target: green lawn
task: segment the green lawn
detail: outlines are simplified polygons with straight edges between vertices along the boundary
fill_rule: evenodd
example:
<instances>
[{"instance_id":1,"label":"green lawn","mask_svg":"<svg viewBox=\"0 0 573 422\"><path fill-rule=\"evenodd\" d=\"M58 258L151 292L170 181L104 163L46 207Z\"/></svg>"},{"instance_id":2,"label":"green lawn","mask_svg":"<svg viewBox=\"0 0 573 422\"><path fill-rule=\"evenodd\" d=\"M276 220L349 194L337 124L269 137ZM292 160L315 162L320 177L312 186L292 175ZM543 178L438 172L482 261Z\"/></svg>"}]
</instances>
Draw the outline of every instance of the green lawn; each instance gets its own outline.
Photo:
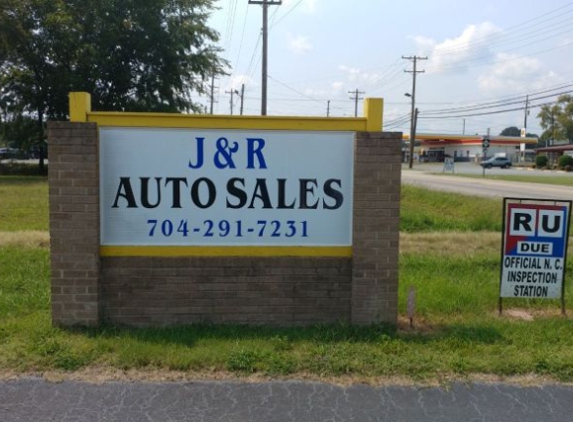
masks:
<instances>
[{"instance_id":1,"label":"green lawn","mask_svg":"<svg viewBox=\"0 0 573 422\"><path fill-rule=\"evenodd\" d=\"M401 256L400 292L400 314L404 316L406 292L411 285L417 288L417 309L413 330L404 325L397 332L383 326L359 327L335 325L300 328L282 328L200 325L159 329L132 329L109 327L93 330L64 330L50 326L48 250L11 247L0 248L0 262L6 263L0 269L0 369L22 371L75 370L91 366L124 370L179 370L212 375L218 371L240 375L255 373L271 376L306 374L318 377L347 376L362 380L378 377L399 376L419 381L465 377L475 373L504 377L531 374L549 376L561 381L573 381L573 325L568 319L558 316L559 303L536 301L507 302L505 306L526 308L540 317L531 322L498 317L496 313L499 265L497 251L472 258L452 257L448 258L410 253ZM568 281L567 302L573 300Z\"/></svg>"},{"instance_id":2,"label":"green lawn","mask_svg":"<svg viewBox=\"0 0 573 422\"><path fill-rule=\"evenodd\" d=\"M43 230L48 230L48 189L46 177L36 177L0 176L0 231Z\"/></svg>"},{"instance_id":3,"label":"green lawn","mask_svg":"<svg viewBox=\"0 0 573 422\"><path fill-rule=\"evenodd\" d=\"M52 327L50 317L49 284L49 252L46 247L0 246L0 371L23 373L51 371L73 371L86 368L94 370L185 371L190 377L231 375L240 377L254 373L274 377L348 377L357 382L390 377L400 377L421 382L471 378L475 374L501 377L531 375L569 382L573 381L573 325L569 318L560 316L558 301L524 300L505 300L505 316L496 315L499 284L499 246L496 242L501 224L501 200L465 197L404 186L402 193L402 236L411 242L404 242L400 260L399 310L400 322L397 330L385 326L357 327L346 325L328 325L303 328L283 328L198 325L156 329L131 329L107 326L97 329L68 330ZM22 210L0 221L0 231L47 228L46 181L41 179L0 178L1 210ZM406 306L407 293L411 286L416 289L416 310L412 329L408 324ZM568 313L573 312L573 289L569 275L566 281L566 300ZM517 309L533 320L525 320L509 316ZM488 240L485 247L473 249L473 244ZM573 259L569 258L567 272L571 274ZM417 236L427 236L424 245Z\"/></svg>"},{"instance_id":4,"label":"green lawn","mask_svg":"<svg viewBox=\"0 0 573 422\"><path fill-rule=\"evenodd\" d=\"M524 175L488 175L486 170L485 180L486 179L533 183L567 186L573 186L573 173L556 176L546 175L537 175L524 171ZM471 174L455 173L454 175L459 177L476 178L483 179L484 177L480 174ZM431 174L448 176L453 174L437 173L433 173Z\"/></svg>"}]
</instances>

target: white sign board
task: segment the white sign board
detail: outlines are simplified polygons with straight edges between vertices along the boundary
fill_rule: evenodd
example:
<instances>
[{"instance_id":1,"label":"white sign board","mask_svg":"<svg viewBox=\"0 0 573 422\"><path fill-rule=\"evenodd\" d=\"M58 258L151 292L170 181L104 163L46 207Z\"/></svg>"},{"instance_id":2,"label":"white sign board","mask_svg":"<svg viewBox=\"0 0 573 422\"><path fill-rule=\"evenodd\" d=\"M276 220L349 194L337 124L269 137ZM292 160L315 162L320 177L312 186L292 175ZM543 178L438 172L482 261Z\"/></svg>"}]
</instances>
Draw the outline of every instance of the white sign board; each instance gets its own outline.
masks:
<instances>
[{"instance_id":1,"label":"white sign board","mask_svg":"<svg viewBox=\"0 0 573 422\"><path fill-rule=\"evenodd\" d=\"M449 171L454 172L454 158L450 157L446 157L445 156L444 161L443 171Z\"/></svg>"},{"instance_id":2,"label":"white sign board","mask_svg":"<svg viewBox=\"0 0 573 422\"><path fill-rule=\"evenodd\" d=\"M562 201L558 204L554 201L530 203L511 202L507 197L504 202L504 231L502 255L500 297L551 298L558 298L562 296L571 203L570 201Z\"/></svg>"},{"instance_id":3,"label":"white sign board","mask_svg":"<svg viewBox=\"0 0 573 422\"><path fill-rule=\"evenodd\" d=\"M101 245L110 246L160 245L173 246L350 246L352 242L352 208L354 132L326 132L137 128L100 128L100 169Z\"/></svg>"}]
</instances>

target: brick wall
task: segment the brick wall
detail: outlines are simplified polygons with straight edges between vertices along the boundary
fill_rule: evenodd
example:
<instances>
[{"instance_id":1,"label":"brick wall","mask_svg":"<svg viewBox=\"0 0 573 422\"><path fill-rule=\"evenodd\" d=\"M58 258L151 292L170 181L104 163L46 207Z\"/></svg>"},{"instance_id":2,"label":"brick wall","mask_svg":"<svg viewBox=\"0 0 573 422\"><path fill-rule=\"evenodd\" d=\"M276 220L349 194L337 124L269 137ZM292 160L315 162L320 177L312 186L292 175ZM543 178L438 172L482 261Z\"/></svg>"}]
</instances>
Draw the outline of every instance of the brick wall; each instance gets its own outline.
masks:
<instances>
[{"instance_id":1,"label":"brick wall","mask_svg":"<svg viewBox=\"0 0 573 422\"><path fill-rule=\"evenodd\" d=\"M175 324L201 322L224 323L247 323L281 325L298 325L311 323L348 321L350 317L351 271L350 259L317 258L163 258L116 257L103 259L102 283L104 319L110 322L134 326Z\"/></svg>"},{"instance_id":2,"label":"brick wall","mask_svg":"<svg viewBox=\"0 0 573 422\"><path fill-rule=\"evenodd\" d=\"M400 191L401 179L401 133L375 133L361 132L356 134L354 180L353 239L353 252L351 321L355 324L367 324L379 322L397 323L397 311Z\"/></svg>"},{"instance_id":3,"label":"brick wall","mask_svg":"<svg viewBox=\"0 0 573 422\"><path fill-rule=\"evenodd\" d=\"M356 137L353 233L353 258L278 257L274 258L204 257L165 258L161 257L99 257L99 187L97 130L94 124L76 123L50 123L49 128L49 166L52 287L52 316L55 325L96 325L103 321L115 324L135 326L156 326L199 322L298 325L344 321L359 324L384 322L396 323L397 313L399 199L400 195L400 155L401 133L358 133Z\"/></svg>"},{"instance_id":4,"label":"brick wall","mask_svg":"<svg viewBox=\"0 0 573 422\"><path fill-rule=\"evenodd\" d=\"M72 325L95 326L100 323L99 304L99 273L100 269L99 248L99 173L97 128L95 124L54 122L50 122L48 126L50 229L52 316L54 324L67 326Z\"/></svg>"}]
</instances>

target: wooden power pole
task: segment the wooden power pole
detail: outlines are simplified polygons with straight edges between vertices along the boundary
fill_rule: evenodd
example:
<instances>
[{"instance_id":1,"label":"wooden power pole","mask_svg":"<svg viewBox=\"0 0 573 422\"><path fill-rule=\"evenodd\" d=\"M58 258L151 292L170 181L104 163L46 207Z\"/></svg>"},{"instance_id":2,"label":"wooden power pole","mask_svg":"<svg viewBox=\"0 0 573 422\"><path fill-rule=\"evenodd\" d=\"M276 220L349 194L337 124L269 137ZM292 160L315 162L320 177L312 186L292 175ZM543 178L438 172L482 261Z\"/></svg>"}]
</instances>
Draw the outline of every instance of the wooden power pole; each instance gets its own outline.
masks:
<instances>
[{"instance_id":1,"label":"wooden power pole","mask_svg":"<svg viewBox=\"0 0 573 422\"><path fill-rule=\"evenodd\" d=\"M262 85L261 112L263 116L267 115L267 86L268 64L268 6L277 5L282 5L282 0L249 0L249 4L255 4L262 5L263 9L262 38L263 38L262 53Z\"/></svg>"}]
</instances>

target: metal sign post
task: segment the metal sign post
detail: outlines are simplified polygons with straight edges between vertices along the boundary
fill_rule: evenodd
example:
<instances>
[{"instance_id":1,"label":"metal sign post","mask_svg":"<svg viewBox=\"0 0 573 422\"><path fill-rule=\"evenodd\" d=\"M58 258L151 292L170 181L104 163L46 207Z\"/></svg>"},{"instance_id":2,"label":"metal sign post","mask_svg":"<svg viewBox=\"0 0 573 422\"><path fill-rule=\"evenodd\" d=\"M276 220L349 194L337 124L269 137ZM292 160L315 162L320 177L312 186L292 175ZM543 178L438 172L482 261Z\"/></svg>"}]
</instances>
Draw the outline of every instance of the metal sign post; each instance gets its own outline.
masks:
<instances>
[{"instance_id":1,"label":"metal sign post","mask_svg":"<svg viewBox=\"0 0 573 422\"><path fill-rule=\"evenodd\" d=\"M488 138L484 138L482 141L483 154L482 163L482 177L486 178L485 177L485 165L483 165L483 161L484 162L487 155L487 152L490 145L490 141Z\"/></svg>"}]
</instances>

